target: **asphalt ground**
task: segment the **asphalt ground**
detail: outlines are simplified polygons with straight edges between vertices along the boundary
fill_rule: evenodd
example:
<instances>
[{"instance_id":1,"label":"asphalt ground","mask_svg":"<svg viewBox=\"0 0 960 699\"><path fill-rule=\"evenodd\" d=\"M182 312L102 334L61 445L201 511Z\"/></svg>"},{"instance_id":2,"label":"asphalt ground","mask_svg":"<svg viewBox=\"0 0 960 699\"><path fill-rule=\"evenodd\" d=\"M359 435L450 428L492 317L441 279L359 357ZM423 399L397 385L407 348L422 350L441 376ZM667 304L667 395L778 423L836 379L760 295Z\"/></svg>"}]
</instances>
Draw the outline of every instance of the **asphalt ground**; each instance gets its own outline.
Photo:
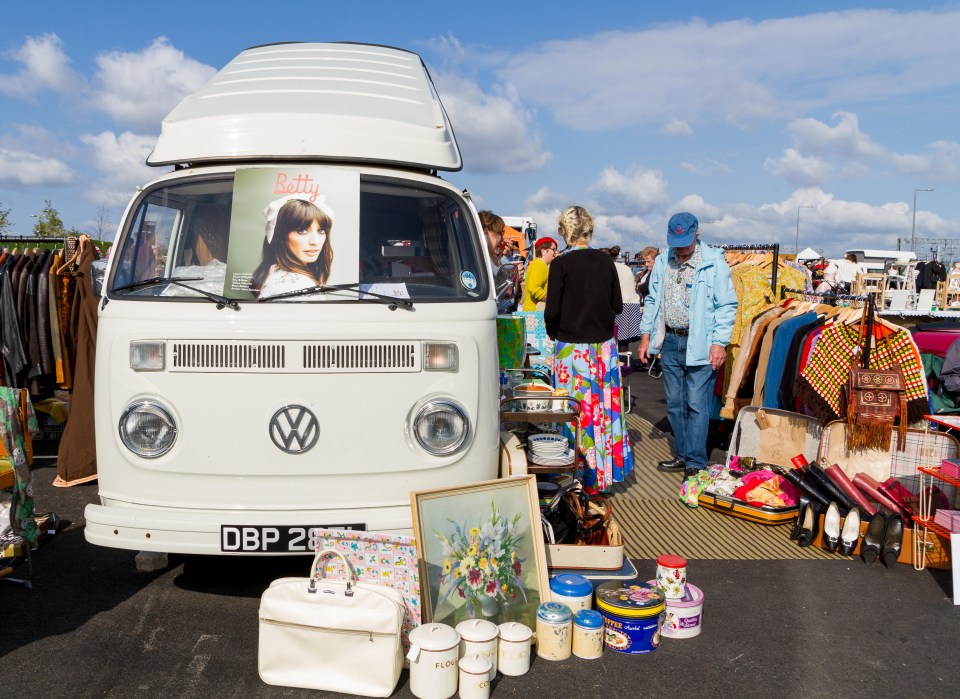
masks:
<instances>
[{"instance_id":1,"label":"asphalt ground","mask_svg":"<svg viewBox=\"0 0 960 699\"><path fill-rule=\"evenodd\" d=\"M690 560L688 579L705 593L702 633L693 639L663 639L655 653L633 657L605 650L602 659L552 662L535 658L528 675L496 678L491 696L555 697L559 699L591 697L944 697L960 695L960 608L952 604L949 572L872 564L840 557L826 561L760 561ZM168 568L154 573L137 572L133 552L91 546L83 537L83 507L96 498L96 483L61 490L50 485L56 473L52 461L38 459L33 473L38 510L52 510L71 523L35 553L33 590L0 581L0 665L8 694L38 697L309 697L339 695L265 685L257 675L257 610L261 593L275 577L306 575L309 558L171 557ZM637 412L650 421L666 427L661 383L636 372L632 378ZM633 561L645 580L654 577L655 563L650 560ZM406 670L393 696L412 697Z\"/></svg>"}]
</instances>

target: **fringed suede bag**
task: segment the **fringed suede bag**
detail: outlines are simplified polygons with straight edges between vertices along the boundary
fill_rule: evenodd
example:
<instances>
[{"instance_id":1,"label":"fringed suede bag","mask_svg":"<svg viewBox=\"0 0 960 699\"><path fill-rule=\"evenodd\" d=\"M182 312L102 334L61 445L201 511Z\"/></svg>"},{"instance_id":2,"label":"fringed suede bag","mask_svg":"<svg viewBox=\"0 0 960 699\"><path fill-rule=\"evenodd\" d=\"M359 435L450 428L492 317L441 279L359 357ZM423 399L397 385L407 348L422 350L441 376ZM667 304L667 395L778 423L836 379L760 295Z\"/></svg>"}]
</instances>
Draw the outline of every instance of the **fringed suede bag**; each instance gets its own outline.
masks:
<instances>
[{"instance_id":1,"label":"fringed suede bag","mask_svg":"<svg viewBox=\"0 0 960 699\"><path fill-rule=\"evenodd\" d=\"M847 400L847 449L884 449L889 447L895 421L899 419L897 450L904 450L909 419L904 376L897 362L888 370L874 370L862 368L858 357L852 362Z\"/></svg>"}]
</instances>

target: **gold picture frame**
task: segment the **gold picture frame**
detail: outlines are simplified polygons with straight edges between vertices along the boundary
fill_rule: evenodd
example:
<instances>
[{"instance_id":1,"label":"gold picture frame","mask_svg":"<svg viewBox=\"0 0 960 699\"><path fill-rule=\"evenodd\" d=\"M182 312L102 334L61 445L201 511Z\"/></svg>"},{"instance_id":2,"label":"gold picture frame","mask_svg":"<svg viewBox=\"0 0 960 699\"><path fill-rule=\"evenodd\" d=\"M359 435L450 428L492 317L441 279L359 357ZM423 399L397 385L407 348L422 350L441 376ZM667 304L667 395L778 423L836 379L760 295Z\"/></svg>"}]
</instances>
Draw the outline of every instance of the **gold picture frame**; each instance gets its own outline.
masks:
<instances>
[{"instance_id":1,"label":"gold picture frame","mask_svg":"<svg viewBox=\"0 0 960 699\"><path fill-rule=\"evenodd\" d=\"M422 614L424 622L442 622L452 626L471 618L484 618L498 624L514 620L535 629L536 611L540 603L550 599L545 551L542 533L535 476L529 475L428 490L411 492L411 506L420 567Z\"/></svg>"}]
</instances>

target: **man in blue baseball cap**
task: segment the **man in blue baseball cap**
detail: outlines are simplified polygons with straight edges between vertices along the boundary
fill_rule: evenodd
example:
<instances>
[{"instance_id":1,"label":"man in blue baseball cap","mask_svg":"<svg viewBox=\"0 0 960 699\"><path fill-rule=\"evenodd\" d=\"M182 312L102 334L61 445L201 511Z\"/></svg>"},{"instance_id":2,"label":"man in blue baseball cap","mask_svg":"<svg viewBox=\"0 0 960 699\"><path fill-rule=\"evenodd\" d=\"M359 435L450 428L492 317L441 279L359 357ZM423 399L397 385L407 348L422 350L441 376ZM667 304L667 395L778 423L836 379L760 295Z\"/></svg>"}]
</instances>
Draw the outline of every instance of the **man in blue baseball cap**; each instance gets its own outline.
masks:
<instances>
[{"instance_id":1,"label":"man in blue baseball cap","mask_svg":"<svg viewBox=\"0 0 960 699\"><path fill-rule=\"evenodd\" d=\"M662 471L683 471L685 478L705 468L708 456L706 445L717 369L725 362L727 345L730 341L738 303L729 268L722 251L699 242L699 222L692 213L682 212L670 217L667 234L668 254L656 257L649 281L649 292L644 301L638 357L642 363L649 361L651 355L660 354L667 402L667 412L673 433L676 459L659 462L657 468Z\"/></svg>"}]
</instances>

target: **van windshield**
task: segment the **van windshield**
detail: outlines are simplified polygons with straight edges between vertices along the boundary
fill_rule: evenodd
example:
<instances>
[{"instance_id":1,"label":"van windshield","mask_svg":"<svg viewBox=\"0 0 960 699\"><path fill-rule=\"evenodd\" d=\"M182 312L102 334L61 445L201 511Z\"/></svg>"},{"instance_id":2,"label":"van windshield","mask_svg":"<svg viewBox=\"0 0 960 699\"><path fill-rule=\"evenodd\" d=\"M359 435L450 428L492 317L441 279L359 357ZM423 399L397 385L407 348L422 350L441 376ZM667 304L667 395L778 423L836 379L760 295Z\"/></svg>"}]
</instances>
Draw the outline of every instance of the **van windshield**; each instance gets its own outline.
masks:
<instances>
[{"instance_id":1,"label":"van windshield","mask_svg":"<svg viewBox=\"0 0 960 699\"><path fill-rule=\"evenodd\" d=\"M144 195L119 246L109 286L112 295L123 299L204 301L201 291L240 301L252 301L311 286L340 283L373 293L417 301L480 301L487 297L488 275L484 268L479 236L472 230L471 215L464 201L442 188L390 178L360 177L359 196L343 197L335 209L318 202L323 214L299 219L299 224L285 230L283 205L289 197L276 198L264 208L262 202L241 226L235 219L243 208L234 206L234 176L206 177L157 186ZM348 293L301 295L279 298L274 302L359 302L357 289ZM189 284L142 282L157 280L190 278ZM299 200L304 211L317 211Z\"/></svg>"}]
</instances>

